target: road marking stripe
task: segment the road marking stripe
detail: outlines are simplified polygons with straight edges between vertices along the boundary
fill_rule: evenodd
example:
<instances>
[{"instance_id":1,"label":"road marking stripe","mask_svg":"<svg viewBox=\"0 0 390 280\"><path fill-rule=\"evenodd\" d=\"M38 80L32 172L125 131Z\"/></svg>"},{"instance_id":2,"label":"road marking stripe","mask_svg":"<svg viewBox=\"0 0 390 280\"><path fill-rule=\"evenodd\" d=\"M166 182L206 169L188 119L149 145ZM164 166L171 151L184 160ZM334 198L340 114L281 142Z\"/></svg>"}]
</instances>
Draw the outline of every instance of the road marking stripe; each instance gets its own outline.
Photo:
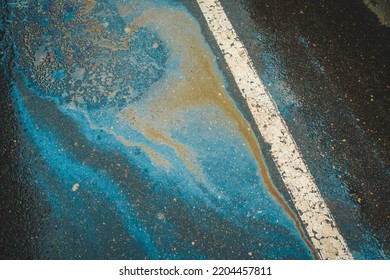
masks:
<instances>
[{"instance_id":1,"label":"road marking stripe","mask_svg":"<svg viewBox=\"0 0 390 280\"><path fill-rule=\"evenodd\" d=\"M314 246L322 259L349 259L353 258L345 242L336 225L335 221L303 159L297 146L278 110L276 105L259 78L247 51L237 35L218 0L197 0L199 5L232 73L236 83L249 106L251 112L262 136L266 142L270 145L272 157L291 196L300 217Z\"/></svg>"}]
</instances>

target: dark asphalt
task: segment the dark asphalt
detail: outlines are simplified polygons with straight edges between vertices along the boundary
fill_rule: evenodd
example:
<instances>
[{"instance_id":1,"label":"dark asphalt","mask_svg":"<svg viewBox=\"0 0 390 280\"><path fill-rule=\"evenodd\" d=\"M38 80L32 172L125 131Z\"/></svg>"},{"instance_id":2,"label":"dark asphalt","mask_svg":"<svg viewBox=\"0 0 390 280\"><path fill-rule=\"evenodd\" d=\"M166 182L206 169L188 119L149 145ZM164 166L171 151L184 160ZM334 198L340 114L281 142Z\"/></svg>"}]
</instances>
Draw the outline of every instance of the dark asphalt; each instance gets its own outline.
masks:
<instances>
[{"instance_id":1,"label":"dark asphalt","mask_svg":"<svg viewBox=\"0 0 390 280\"><path fill-rule=\"evenodd\" d=\"M249 51L261 76L276 101L318 184L348 242L357 243L356 235L364 235L366 225L384 249L385 255L389 256L390 244L389 133L390 47L390 28L380 24L378 18L364 5L363 1L315 1L232 1L221 1L240 37ZM342 206L336 200L339 193L348 196L356 205ZM349 233L360 228L355 235Z\"/></svg>"},{"instance_id":2,"label":"dark asphalt","mask_svg":"<svg viewBox=\"0 0 390 280\"><path fill-rule=\"evenodd\" d=\"M0 259L16 259L20 256L32 257L31 253L33 250L29 247L34 243L29 241L31 234L34 230L34 226L30 226L26 215L29 208L34 206L34 200L30 200L24 193L28 192L28 186L18 174L20 158L19 159L20 141L17 131L17 122L11 105L10 92L9 86L1 72L0 75L0 89L2 94L0 94L0 115L2 122L2 131L0 135L0 179L2 192L2 196L0 206L0 228L1 232L0 237L0 245L2 249L0 253ZM14 188L13 192L4 191L8 187Z\"/></svg>"}]
</instances>

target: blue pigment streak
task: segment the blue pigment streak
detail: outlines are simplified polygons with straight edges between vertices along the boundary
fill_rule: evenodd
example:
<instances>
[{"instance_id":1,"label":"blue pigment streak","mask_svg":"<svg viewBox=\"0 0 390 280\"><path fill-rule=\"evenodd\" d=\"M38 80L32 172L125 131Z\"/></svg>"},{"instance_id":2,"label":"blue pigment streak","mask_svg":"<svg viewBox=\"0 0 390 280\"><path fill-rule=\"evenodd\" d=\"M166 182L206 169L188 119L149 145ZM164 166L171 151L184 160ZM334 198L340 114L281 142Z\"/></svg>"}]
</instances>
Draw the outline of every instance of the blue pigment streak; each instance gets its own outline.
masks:
<instances>
[{"instance_id":1,"label":"blue pigment streak","mask_svg":"<svg viewBox=\"0 0 390 280\"><path fill-rule=\"evenodd\" d=\"M55 177L60 179L63 184L56 186L47 186L44 179L39 182L48 198L54 213L64 214L77 224L80 216L79 209L86 209L89 205L93 205L94 198L90 201L86 201L84 197L75 196L70 187L75 182L80 182L85 191L94 193L100 197L105 196L111 203L115 205L116 210L120 215L129 235L137 239L147 250L149 259L157 259L157 252L152 243L150 237L142 226L135 217L134 212L128 204L127 199L124 195L106 174L92 169L86 165L75 161L68 153L48 127L37 129L38 125L34 121L22 101L20 92L14 87L13 92L17 100L17 104L20 111L20 116L23 121L24 125L34 137L30 139L37 147L46 164L51 167L51 172L50 177ZM96 240L96 229L94 228L87 233L88 237L91 241ZM80 226L79 229L84 230Z\"/></svg>"}]
</instances>

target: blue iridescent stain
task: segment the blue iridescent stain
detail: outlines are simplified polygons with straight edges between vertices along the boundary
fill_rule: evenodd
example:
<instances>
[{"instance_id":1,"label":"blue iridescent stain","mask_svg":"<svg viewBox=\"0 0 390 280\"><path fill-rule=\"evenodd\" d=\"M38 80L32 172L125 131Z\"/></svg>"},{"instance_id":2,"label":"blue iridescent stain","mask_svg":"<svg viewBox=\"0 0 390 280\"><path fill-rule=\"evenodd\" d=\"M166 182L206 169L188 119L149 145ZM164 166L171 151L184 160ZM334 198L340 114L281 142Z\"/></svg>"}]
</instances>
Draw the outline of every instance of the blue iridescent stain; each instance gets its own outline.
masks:
<instances>
[{"instance_id":1,"label":"blue iridescent stain","mask_svg":"<svg viewBox=\"0 0 390 280\"><path fill-rule=\"evenodd\" d=\"M50 19L46 18L44 19L43 20L41 25L43 26L41 27L48 27L50 24Z\"/></svg>"},{"instance_id":2,"label":"blue iridescent stain","mask_svg":"<svg viewBox=\"0 0 390 280\"><path fill-rule=\"evenodd\" d=\"M53 75L53 78L58 79L64 79L66 76L65 71L62 67L62 69L55 70L52 75Z\"/></svg>"},{"instance_id":3,"label":"blue iridescent stain","mask_svg":"<svg viewBox=\"0 0 390 280\"><path fill-rule=\"evenodd\" d=\"M69 3L65 3L64 8L65 11L64 20L65 23L68 22L74 18L74 14L75 10L73 6L72 7Z\"/></svg>"},{"instance_id":4,"label":"blue iridescent stain","mask_svg":"<svg viewBox=\"0 0 390 280\"><path fill-rule=\"evenodd\" d=\"M55 54L57 59L61 61L62 60L61 51L60 47L57 47L55 50Z\"/></svg>"},{"instance_id":5,"label":"blue iridescent stain","mask_svg":"<svg viewBox=\"0 0 390 280\"><path fill-rule=\"evenodd\" d=\"M30 45L35 55L31 61L21 43L23 35L13 37L17 52L15 72L19 78L15 83L14 94L20 119L27 130L27 135L44 165L34 179L46 197L51 210L42 238L43 250L51 258L136 258L160 259L257 258L312 258L310 252L290 217L270 194L259 170L259 163L231 115L237 108L222 109L217 103L202 104L201 100L194 99L193 104L186 99L179 101L181 97L206 81L192 81L197 69L182 63L211 55L211 50L199 31L199 26L188 11L177 1L133 1L136 5L129 7L125 1L100 1L86 16L80 27L75 19L84 19L80 12L83 6L81 1L50 1L42 4L45 11L62 11L67 28L59 21L52 27L56 32L49 33L33 29L27 31L37 33L37 40ZM171 33L158 30L159 22L142 22L142 14L160 12L171 12L172 16L183 19L201 46L182 47L173 37ZM217 76L224 89L228 88L217 66L212 63L214 71L210 74ZM162 103L169 99L173 110L165 112ZM39 14L39 7L33 7L29 13ZM177 81L171 88L167 88L166 81ZM172 24L168 19L162 23L172 29ZM109 26L95 26L108 20ZM39 169L33 163L25 162L33 168ZM54 52L56 60L49 60ZM175 114L181 117L170 119ZM80 9L71 8L78 4Z\"/></svg>"}]
</instances>

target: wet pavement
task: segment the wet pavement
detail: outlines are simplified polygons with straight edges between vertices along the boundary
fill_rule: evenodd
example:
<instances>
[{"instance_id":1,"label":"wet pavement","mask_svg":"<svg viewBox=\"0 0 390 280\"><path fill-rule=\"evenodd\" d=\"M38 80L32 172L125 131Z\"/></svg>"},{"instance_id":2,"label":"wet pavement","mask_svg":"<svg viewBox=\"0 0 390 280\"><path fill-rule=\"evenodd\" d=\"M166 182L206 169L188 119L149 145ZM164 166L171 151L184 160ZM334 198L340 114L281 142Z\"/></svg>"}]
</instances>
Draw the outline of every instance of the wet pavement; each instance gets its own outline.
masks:
<instances>
[{"instance_id":1,"label":"wet pavement","mask_svg":"<svg viewBox=\"0 0 390 280\"><path fill-rule=\"evenodd\" d=\"M2 132L0 138L0 185L2 189L0 231L1 258L38 259L309 259L317 257L270 156L269 152L256 127L196 1L52 1L42 1L37 6L21 1L3 1L1 16L1 105ZM307 1L291 4L282 1L225 1L221 2L236 31L248 50L257 71L275 101L299 148L354 257L365 259L389 258L390 250L390 207L388 181L389 28L381 25L375 15L361 1L324 1L314 5Z\"/></svg>"},{"instance_id":2,"label":"wet pavement","mask_svg":"<svg viewBox=\"0 0 390 280\"><path fill-rule=\"evenodd\" d=\"M371 13L361 1L323 1L314 6L309 0L289 4L279 1L240 1L240 9L230 1L221 1L233 23L241 39L249 50L263 81L267 86L300 148L307 163L341 230L356 258L379 258L389 253L389 216L390 211L389 174L389 65L390 29L380 23L375 14Z\"/></svg>"}]
</instances>

